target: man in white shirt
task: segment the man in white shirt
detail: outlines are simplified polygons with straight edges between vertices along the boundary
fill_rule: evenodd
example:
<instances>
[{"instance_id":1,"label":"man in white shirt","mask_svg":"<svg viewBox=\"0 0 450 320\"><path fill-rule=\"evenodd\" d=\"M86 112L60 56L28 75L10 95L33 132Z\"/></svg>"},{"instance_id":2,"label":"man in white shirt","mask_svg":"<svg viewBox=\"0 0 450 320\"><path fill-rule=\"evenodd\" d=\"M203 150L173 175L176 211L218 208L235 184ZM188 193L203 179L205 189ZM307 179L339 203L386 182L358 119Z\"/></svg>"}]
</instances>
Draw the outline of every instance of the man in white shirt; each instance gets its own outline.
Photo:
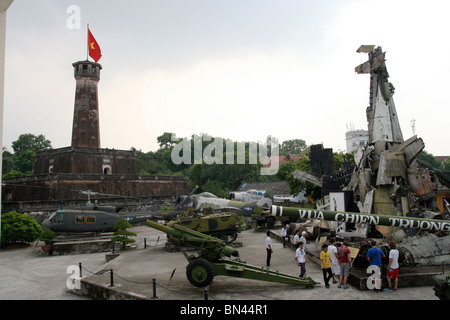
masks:
<instances>
[{"instance_id":1,"label":"man in white shirt","mask_svg":"<svg viewBox=\"0 0 450 320\"><path fill-rule=\"evenodd\" d=\"M399 252L396 248L396 244L395 243L391 241L389 244L390 249L389 254L389 262L388 264L386 277L388 282L388 288L383 289L386 291L392 291L392 290L396 291L398 288L399 262L398 264ZM392 288L392 279L395 279L395 284L394 288Z\"/></svg>"},{"instance_id":2,"label":"man in white shirt","mask_svg":"<svg viewBox=\"0 0 450 320\"><path fill-rule=\"evenodd\" d=\"M303 230L302 235L300 238L300 242L303 242L304 245L303 248L305 251L306 253L306 240L305 235L306 237L307 233L308 232L304 231Z\"/></svg>"},{"instance_id":3,"label":"man in white shirt","mask_svg":"<svg viewBox=\"0 0 450 320\"><path fill-rule=\"evenodd\" d=\"M330 253L331 261L332 279L333 283L337 283L338 281L334 279L336 275L338 279L340 274L339 258L337 249L335 245L336 244L336 240L337 239L333 238L330 241L330 245L328 246L328 250Z\"/></svg>"},{"instance_id":4,"label":"man in white shirt","mask_svg":"<svg viewBox=\"0 0 450 320\"><path fill-rule=\"evenodd\" d=\"M283 246L284 249L286 246L286 239L287 237L287 242L290 243L290 237L287 232L288 226L285 224L282 229L281 232L281 234Z\"/></svg>"},{"instance_id":5,"label":"man in white shirt","mask_svg":"<svg viewBox=\"0 0 450 320\"><path fill-rule=\"evenodd\" d=\"M307 256L306 257L306 252L304 249L304 245L302 241L301 243L300 241L299 246L296 251L295 258L297 264L300 268L301 269L299 277L301 277L301 278L305 275L306 271L306 265L305 267L306 261L310 262Z\"/></svg>"},{"instance_id":6,"label":"man in white shirt","mask_svg":"<svg viewBox=\"0 0 450 320\"><path fill-rule=\"evenodd\" d=\"M272 245L272 241L270 237L270 231L267 232L266 243L266 248L267 256L266 263L267 267L271 267L270 266L271 255L273 251Z\"/></svg>"},{"instance_id":7,"label":"man in white shirt","mask_svg":"<svg viewBox=\"0 0 450 320\"><path fill-rule=\"evenodd\" d=\"M298 247L298 245L300 241L300 234L299 236L300 231L298 230L297 230L296 235L294 237L294 243L296 250Z\"/></svg>"}]
</instances>

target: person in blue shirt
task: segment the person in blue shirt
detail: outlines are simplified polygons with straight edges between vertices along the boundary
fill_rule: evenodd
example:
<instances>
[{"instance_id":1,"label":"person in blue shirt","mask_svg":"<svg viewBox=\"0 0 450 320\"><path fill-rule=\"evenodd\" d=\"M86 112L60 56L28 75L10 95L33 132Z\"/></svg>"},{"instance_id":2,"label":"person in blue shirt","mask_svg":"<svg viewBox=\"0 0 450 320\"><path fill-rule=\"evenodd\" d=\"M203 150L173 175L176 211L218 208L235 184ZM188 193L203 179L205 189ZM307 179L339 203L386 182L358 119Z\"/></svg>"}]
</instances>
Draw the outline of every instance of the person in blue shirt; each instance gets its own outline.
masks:
<instances>
[{"instance_id":1,"label":"person in blue shirt","mask_svg":"<svg viewBox=\"0 0 450 320\"><path fill-rule=\"evenodd\" d=\"M381 249L377 247L376 241L372 241L371 246L372 244L372 248L369 249L366 256L370 265L372 265L376 266L380 268L380 272L381 274L382 263L382 259L386 257L384 253ZM376 288L375 291L381 291L381 286L380 288Z\"/></svg>"},{"instance_id":2,"label":"person in blue shirt","mask_svg":"<svg viewBox=\"0 0 450 320\"><path fill-rule=\"evenodd\" d=\"M371 246L372 244L372 248L369 249L366 256L370 264L371 265L375 265L381 268L382 266L382 258L385 258L385 254L384 253L381 249L377 247L377 245L375 241L372 241Z\"/></svg>"}]
</instances>

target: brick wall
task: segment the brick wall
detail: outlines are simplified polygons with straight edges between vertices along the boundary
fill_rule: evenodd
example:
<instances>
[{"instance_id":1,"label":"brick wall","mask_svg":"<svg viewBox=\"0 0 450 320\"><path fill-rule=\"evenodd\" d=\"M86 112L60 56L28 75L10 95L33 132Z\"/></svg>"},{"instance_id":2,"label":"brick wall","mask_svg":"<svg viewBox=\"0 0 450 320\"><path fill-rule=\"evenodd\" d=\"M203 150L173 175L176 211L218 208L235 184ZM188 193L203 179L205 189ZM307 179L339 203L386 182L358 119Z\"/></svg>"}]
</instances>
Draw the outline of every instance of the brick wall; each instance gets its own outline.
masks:
<instances>
[{"instance_id":1,"label":"brick wall","mask_svg":"<svg viewBox=\"0 0 450 320\"><path fill-rule=\"evenodd\" d=\"M99 174L139 174L138 169L135 152L122 150L108 149L103 149L76 147L67 147L63 148L43 151L36 154L33 174L40 175L50 173L76 173Z\"/></svg>"},{"instance_id":2,"label":"brick wall","mask_svg":"<svg viewBox=\"0 0 450 320\"><path fill-rule=\"evenodd\" d=\"M48 174L12 179L6 179L3 181L4 185L2 189L2 201L4 204L17 202L38 201L58 201L87 200L87 195L79 192L88 190L101 194L91 196L91 201L98 199L121 198L160 198L176 197L189 194L190 189L187 177L181 176L154 176L126 175L78 174Z\"/></svg>"}]
</instances>

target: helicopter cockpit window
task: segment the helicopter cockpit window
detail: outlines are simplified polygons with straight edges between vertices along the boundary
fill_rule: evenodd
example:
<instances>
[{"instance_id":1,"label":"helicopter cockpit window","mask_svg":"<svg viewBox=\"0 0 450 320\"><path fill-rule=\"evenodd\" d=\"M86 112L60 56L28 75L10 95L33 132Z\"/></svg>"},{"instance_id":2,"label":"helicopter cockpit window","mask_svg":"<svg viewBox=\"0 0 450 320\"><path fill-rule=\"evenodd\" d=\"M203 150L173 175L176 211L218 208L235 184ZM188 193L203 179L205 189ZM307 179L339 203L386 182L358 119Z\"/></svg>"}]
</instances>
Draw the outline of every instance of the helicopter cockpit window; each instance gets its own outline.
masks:
<instances>
[{"instance_id":1,"label":"helicopter cockpit window","mask_svg":"<svg viewBox=\"0 0 450 320\"><path fill-rule=\"evenodd\" d=\"M75 218L75 223L84 223L85 221L85 216L81 215L77 215Z\"/></svg>"},{"instance_id":2,"label":"helicopter cockpit window","mask_svg":"<svg viewBox=\"0 0 450 320\"><path fill-rule=\"evenodd\" d=\"M207 192L202 192L204 193L200 193L199 196L204 197L217 198L217 196L211 193Z\"/></svg>"},{"instance_id":3,"label":"helicopter cockpit window","mask_svg":"<svg viewBox=\"0 0 450 320\"><path fill-rule=\"evenodd\" d=\"M55 216L57 213L58 212L54 212L49 218L50 221L53 222L55 221Z\"/></svg>"},{"instance_id":4,"label":"helicopter cockpit window","mask_svg":"<svg viewBox=\"0 0 450 320\"><path fill-rule=\"evenodd\" d=\"M54 212L56 213L53 213L49 219L52 223L62 223L63 221L63 214L59 212Z\"/></svg>"},{"instance_id":5,"label":"helicopter cockpit window","mask_svg":"<svg viewBox=\"0 0 450 320\"><path fill-rule=\"evenodd\" d=\"M87 216L86 219L86 223L95 223L96 221L96 217L94 216Z\"/></svg>"}]
</instances>

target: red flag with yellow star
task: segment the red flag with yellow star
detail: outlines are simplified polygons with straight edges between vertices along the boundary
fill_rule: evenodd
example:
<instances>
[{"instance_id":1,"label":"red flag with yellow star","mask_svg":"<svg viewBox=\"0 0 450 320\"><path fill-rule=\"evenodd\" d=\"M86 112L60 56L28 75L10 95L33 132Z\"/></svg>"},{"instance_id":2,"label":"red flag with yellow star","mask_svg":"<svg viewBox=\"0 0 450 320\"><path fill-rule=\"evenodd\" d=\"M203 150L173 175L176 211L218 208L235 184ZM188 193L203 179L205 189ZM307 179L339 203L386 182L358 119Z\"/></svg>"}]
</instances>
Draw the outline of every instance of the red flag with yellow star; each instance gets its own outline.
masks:
<instances>
[{"instance_id":1,"label":"red flag with yellow star","mask_svg":"<svg viewBox=\"0 0 450 320\"><path fill-rule=\"evenodd\" d=\"M89 29L88 30L88 44L89 56L94 59L95 63L96 62L101 58L102 54L101 55L101 50L97 42L93 36Z\"/></svg>"}]
</instances>

